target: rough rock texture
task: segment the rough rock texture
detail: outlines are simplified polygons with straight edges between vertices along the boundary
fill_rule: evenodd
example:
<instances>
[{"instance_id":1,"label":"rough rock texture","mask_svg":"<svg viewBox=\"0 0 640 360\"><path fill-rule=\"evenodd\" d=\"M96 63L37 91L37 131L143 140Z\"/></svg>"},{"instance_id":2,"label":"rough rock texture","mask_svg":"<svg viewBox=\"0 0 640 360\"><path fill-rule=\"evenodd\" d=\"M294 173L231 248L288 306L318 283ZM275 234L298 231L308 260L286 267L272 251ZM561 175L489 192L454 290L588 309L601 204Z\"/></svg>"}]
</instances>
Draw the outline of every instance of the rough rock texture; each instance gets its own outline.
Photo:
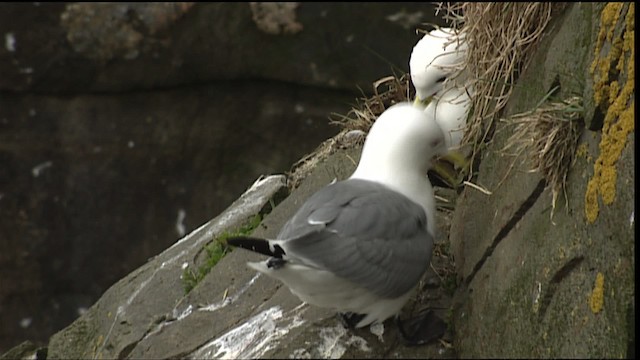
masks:
<instances>
[{"instance_id":1,"label":"rough rock texture","mask_svg":"<svg viewBox=\"0 0 640 360\"><path fill-rule=\"evenodd\" d=\"M327 124L328 112L347 112L346 102L354 97L348 93L266 82L236 81L167 91L61 97L41 95L5 95L0 98L0 226L0 276L3 280L0 284L0 343L8 348L23 339L43 340L78 317L78 309L87 308L101 296L105 289L189 232L226 208L260 175L286 172L295 160L338 131Z\"/></svg>"},{"instance_id":2,"label":"rough rock texture","mask_svg":"<svg viewBox=\"0 0 640 360\"><path fill-rule=\"evenodd\" d=\"M236 250L224 257L196 287L185 296L181 289L182 262L193 258L205 240L202 234L218 222L214 219L109 289L103 298L70 326L54 336L49 344L49 358L187 358L242 358L263 357L286 358L296 357L329 358L343 357L372 358L383 356L397 358L441 357L448 351L440 344L410 349L400 344L396 329L392 322L387 322L384 327L373 330L366 328L351 332L344 329L333 312L303 304L278 282L249 269L245 262L258 260L262 256L243 250ZM359 149L338 152L319 164L294 192L276 207L252 234L258 236L272 237L310 195L336 178L341 179L348 177L355 168ZM433 290L422 290L432 297L421 304L447 307ZM426 284L434 283L432 274L426 276ZM232 213L237 209L232 206L226 213ZM215 234L222 230L222 225L218 225ZM207 239L215 232L209 229Z\"/></svg>"},{"instance_id":3,"label":"rough rock texture","mask_svg":"<svg viewBox=\"0 0 640 360\"><path fill-rule=\"evenodd\" d=\"M49 344L49 358L107 358L124 357L135 350L135 345L156 333L166 333L172 329L169 325L188 316L193 307L190 300L198 291L192 291L186 297L181 278L185 268L200 266L203 255L202 248L223 232L236 228L247 221L251 217L270 208L270 200L280 197L279 193L286 189L285 177L281 175L259 180L225 211L193 232L111 287L99 301L81 317L66 329L53 336ZM231 300L234 293L234 279L242 279L243 273L240 268L228 282L218 282L209 274L208 279L220 289L230 287ZM182 336L198 336L197 331L185 331ZM207 301L215 302L215 298L207 297ZM204 282L197 289L208 283ZM164 353L166 357L172 354Z\"/></svg>"},{"instance_id":4,"label":"rough rock texture","mask_svg":"<svg viewBox=\"0 0 640 360\"><path fill-rule=\"evenodd\" d=\"M0 4L0 34L4 37L6 46L0 48L0 90L75 93L91 91L124 91L132 89L148 89L206 82L222 79L269 79L316 86L349 89L361 88L368 92L373 82L391 71L408 71L407 57L418 36L413 29L424 22L443 23L434 14L432 4L412 3L299 3L298 7L242 3L114 3L110 4L58 3Z\"/></svg>"},{"instance_id":5,"label":"rough rock texture","mask_svg":"<svg viewBox=\"0 0 640 360\"><path fill-rule=\"evenodd\" d=\"M490 197L467 187L459 198L451 227L451 242L461 285L456 294L453 320L456 349L460 357L628 357L634 355L634 196L632 188L634 181L633 134L618 162L617 200L603 210L594 224L589 224L585 217L585 194L588 180L593 174L593 159L598 152L599 133L585 131L581 140L588 150L588 156L579 156L569 175L567 189L568 207L560 195L552 223L550 219L551 194L540 175L527 173L530 163L521 157L500 156L496 151L505 146L508 130L501 128L483 157L477 182L494 193ZM572 4L562 17L556 18L527 70L523 73L504 115L531 110L551 88L557 76L561 88L560 97L592 92L586 89L592 85L588 71L593 57L593 43L595 38L601 5L588 3ZM604 297L604 307L599 311L591 306L592 298L600 295ZM595 281L603 273L604 282Z\"/></svg>"},{"instance_id":6,"label":"rough rock texture","mask_svg":"<svg viewBox=\"0 0 640 360\"><path fill-rule=\"evenodd\" d=\"M224 209L259 175L288 171L291 164L339 130L326 121L331 112L345 114L362 91L370 94L372 82L393 72L407 71L407 57L418 36L413 29L423 22L439 23L430 3L42 3L0 3L0 247L0 353L28 338L42 346L52 333L69 324L98 299L105 289L182 236Z\"/></svg>"},{"instance_id":7,"label":"rough rock texture","mask_svg":"<svg viewBox=\"0 0 640 360\"><path fill-rule=\"evenodd\" d=\"M394 324L351 331L344 330L332 312L304 305L277 282L250 271L244 264L261 256L237 249L222 259L187 296L182 290L182 266L195 266L202 261L202 246L226 227L220 220L235 212L235 205L110 288L101 299L74 323L51 338L47 354L52 358L265 358L354 358L513 357L635 357L634 258L634 135L630 136L617 165L617 194L614 204L603 206L593 225L585 219L585 195L601 133L585 131L580 141L586 151L578 157L568 176L566 207L562 195L551 220L551 193L541 175L528 173L529 163L523 159L499 155L509 135L509 129L501 127L482 157L477 183L494 192L490 197L467 186L459 196L449 232L451 252L455 255L458 283L451 312L444 318L450 321L453 350L447 342L409 349L399 342ZM561 85L560 96L593 94L588 68L593 58L593 41L602 4L576 3L555 18L529 66L523 71L504 115L530 110L557 84ZM315 169L290 196L273 209L253 235L271 237L311 193L333 180L348 177L358 159L358 148L335 153ZM449 280L428 273L414 301L404 309L409 314L425 306L449 306L448 295L441 292ZM245 219L263 206L258 206L244 214ZM447 226L445 217L439 213L440 226ZM586 101L586 114L593 114L592 106ZM449 245L439 239L442 251Z\"/></svg>"}]
</instances>

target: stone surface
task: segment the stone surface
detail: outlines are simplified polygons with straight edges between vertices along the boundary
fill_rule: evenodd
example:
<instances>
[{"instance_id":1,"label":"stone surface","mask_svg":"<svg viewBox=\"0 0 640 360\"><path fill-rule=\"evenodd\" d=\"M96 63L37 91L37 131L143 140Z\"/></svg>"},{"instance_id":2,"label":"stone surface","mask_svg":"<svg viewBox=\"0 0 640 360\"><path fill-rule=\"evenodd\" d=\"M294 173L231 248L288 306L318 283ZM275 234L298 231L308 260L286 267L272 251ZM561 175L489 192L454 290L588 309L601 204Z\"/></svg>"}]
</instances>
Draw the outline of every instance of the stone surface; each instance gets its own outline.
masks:
<instances>
[{"instance_id":1,"label":"stone surface","mask_svg":"<svg viewBox=\"0 0 640 360\"><path fill-rule=\"evenodd\" d=\"M40 348L30 341L25 341L17 346L16 346L5 353L0 355L0 359L4 360L21 359L32 359L37 360L42 359L46 359L47 353L47 347L42 347Z\"/></svg>"},{"instance_id":2,"label":"stone surface","mask_svg":"<svg viewBox=\"0 0 640 360\"><path fill-rule=\"evenodd\" d=\"M69 93L125 91L133 89L154 89L226 79L268 79L322 87L370 91L372 82L395 71L408 71L408 56L419 35L413 30L423 22L443 24L435 15L433 5L426 3L299 3L297 7L282 9L270 9L265 5L242 3L106 3L98 4L68 3L2 3L0 7L0 33L9 45L0 47L0 90ZM296 24L297 31L265 31L271 27L286 29L283 24ZM276 12L278 16L266 16L270 12Z\"/></svg>"},{"instance_id":3,"label":"stone surface","mask_svg":"<svg viewBox=\"0 0 640 360\"><path fill-rule=\"evenodd\" d=\"M258 181L227 209L214 219L206 223L148 262L112 286L99 301L90 308L86 313L64 330L54 335L49 343L48 358L117 358L125 357L135 349L135 345L157 332L164 333L170 332L172 322L181 320L188 317L190 310L181 308L198 292L194 290L185 296L182 277L184 269L198 266L198 259L203 247L224 231L236 228L253 216L270 208L270 200L277 196L286 186L285 177L280 175L266 178ZM212 282L221 291L228 287L232 298L234 293L233 280L254 275L239 268L231 279L231 283ZM192 331L184 331L182 337L197 337L199 333ZM214 296L205 299L214 303ZM212 273L206 278L212 280ZM201 284L196 289L207 285Z\"/></svg>"},{"instance_id":4,"label":"stone surface","mask_svg":"<svg viewBox=\"0 0 640 360\"><path fill-rule=\"evenodd\" d=\"M49 358L90 357L147 358L254 358L258 357L279 358L321 357L376 358L382 355L395 358L439 358L452 355L439 343L422 347L408 348L400 342L395 325L390 320L379 330L367 328L352 331L344 329L334 312L304 304L277 281L257 274L246 266L246 261L255 261L263 257L245 250L236 250L224 257L198 285L185 296L181 291L180 276L182 269L178 266L182 260L166 260L176 258L176 250L171 248L112 287L99 302L69 327L54 336L49 345ZM351 174L359 157L359 149L339 150L319 164L294 192L270 212L254 232L255 236L274 237L284 223L312 193L336 179L344 179ZM426 285L416 297L421 304L408 304L405 317L426 304L448 308L446 296L442 297ZM205 225L181 242L188 246L188 253L180 258L192 259L195 247L204 245L201 235L209 225Z\"/></svg>"},{"instance_id":5,"label":"stone surface","mask_svg":"<svg viewBox=\"0 0 640 360\"><path fill-rule=\"evenodd\" d=\"M42 346L51 334L67 325L95 302L107 287L188 232L227 207L256 176L287 171L293 162L339 130L326 124L330 113L345 114L359 95L372 92L372 82L388 75L408 70L407 57L419 35L413 30L422 23L440 23L432 4L422 3L21 3L0 3L0 170L0 309L0 353L28 338Z\"/></svg>"},{"instance_id":6,"label":"stone surface","mask_svg":"<svg viewBox=\"0 0 640 360\"><path fill-rule=\"evenodd\" d=\"M614 204L603 206L595 223L589 225L584 216L585 185L593 174L593 160L599 149L600 133L585 130L580 140L586 150L577 159L570 171L567 186L567 206L561 195L551 219L551 193L541 175L529 173L529 162L524 158L499 155L511 131L502 124L482 158L476 183L494 192L490 197L468 186L459 197L449 225L449 214L437 214L442 234L437 240L432 264L436 272L425 275L419 291L402 313L405 317L427 306L441 307L450 327L444 342L410 349L400 343L395 326L388 322L381 328L345 331L331 311L304 305L278 282L250 271L245 264L261 257L248 251L236 250L224 257L192 291L185 295L180 278L184 257L188 268L202 262L202 246L223 229L219 221L234 210L228 210L114 285L89 311L50 340L48 352L50 358L105 357L132 358L342 358L549 357L635 357L634 258L634 134L630 138L617 164L617 194ZM591 81L586 68L592 58L595 25L584 19L596 19L601 4L576 3L555 18L527 68L521 74L504 116L530 110L556 85L560 85L559 97L588 93ZM340 150L319 164L292 194L272 210L253 235L272 237L309 195L335 178L345 179L355 167L360 149ZM450 246L456 262L457 281L444 272ZM597 294L603 296L602 308L591 305ZM452 299L443 288L459 285ZM303 28L299 35L309 27L298 19Z\"/></svg>"},{"instance_id":7,"label":"stone surface","mask_svg":"<svg viewBox=\"0 0 640 360\"><path fill-rule=\"evenodd\" d=\"M63 97L43 95L4 95L0 97L0 269L0 349L7 349L25 339L44 341L54 332L69 324L100 297L108 287L189 232L226 208L261 174L281 173L289 170L290 165L340 129L327 124L330 112L346 113L353 94L270 82L220 82L212 85L162 91Z\"/></svg>"},{"instance_id":8,"label":"stone surface","mask_svg":"<svg viewBox=\"0 0 640 360\"><path fill-rule=\"evenodd\" d=\"M563 197L559 197L554 217L550 220L551 194L539 175L525 173L531 165L525 158L501 157L496 152L505 145L507 129L498 130L481 164L477 182L494 192L491 198L467 187L458 200L456 212L452 221L451 242L461 284L454 300L455 347L460 357L629 357L634 353L634 232L634 193L627 190L634 181L633 136L629 141L618 163L618 197L613 205L606 207L594 224L588 224L584 214L584 201L587 182L593 173L593 160L598 151L600 135L586 130L580 140L588 150L587 155L579 157L569 173L567 188L568 207ZM556 18L527 69L520 78L504 115L530 110L543 98L557 78L561 87L561 97L579 93L591 84L588 69L593 54L594 27L586 19L599 19L591 13L599 4L572 4L562 17ZM593 312L590 303L598 272L604 275L604 306L601 312ZM496 185L504 178L501 187Z\"/></svg>"}]
</instances>

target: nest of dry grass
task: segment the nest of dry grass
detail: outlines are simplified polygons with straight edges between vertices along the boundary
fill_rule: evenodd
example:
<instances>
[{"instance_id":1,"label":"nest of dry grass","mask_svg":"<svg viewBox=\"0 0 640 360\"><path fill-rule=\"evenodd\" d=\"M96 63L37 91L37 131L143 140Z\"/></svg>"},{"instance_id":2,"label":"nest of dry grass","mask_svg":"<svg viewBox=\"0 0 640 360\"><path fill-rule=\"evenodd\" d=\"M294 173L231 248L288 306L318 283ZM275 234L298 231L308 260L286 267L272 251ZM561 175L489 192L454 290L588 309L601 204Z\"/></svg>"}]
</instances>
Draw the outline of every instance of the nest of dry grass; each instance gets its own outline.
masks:
<instances>
[{"instance_id":1,"label":"nest of dry grass","mask_svg":"<svg viewBox=\"0 0 640 360\"><path fill-rule=\"evenodd\" d=\"M552 190L552 205L551 218L553 216L558 195L562 192L565 196L565 202L567 202L565 186L568 173L575 160L575 155L582 130L584 126L582 122L583 116L583 102L581 97L572 97L562 101L546 101L531 111L514 115L506 119L502 119L507 125L516 126L502 151L503 153L515 156L514 164L522 153L527 154L532 166L530 172L540 172Z\"/></svg>"},{"instance_id":2,"label":"nest of dry grass","mask_svg":"<svg viewBox=\"0 0 640 360\"><path fill-rule=\"evenodd\" d=\"M522 71L542 36L544 30L551 19L553 11L561 10L564 4L534 2L516 3L490 3L461 2L457 3L440 3L437 11L442 12L445 19L450 22L452 27L457 28L466 34L468 45L467 57L464 66L470 74L474 91L472 108L463 144L473 144L472 159L476 155L481 145L487 140L495 120L508 101L518 74Z\"/></svg>"},{"instance_id":3,"label":"nest of dry grass","mask_svg":"<svg viewBox=\"0 0 640 360\"><path fill-rule=\"evenodd\" d=\"M350 110L346 115L336 114L332 114L331 122L335 124L339 125L348 130L359 130L367 132L378 117L389 107L397 103L409 101L410 97L410 78L409 74L405 74L399 77L393 76L385 77L373 83L373 87L374 95L370 97L363 97L358 100L358 105Z\"/></svg>"}]
</instances>

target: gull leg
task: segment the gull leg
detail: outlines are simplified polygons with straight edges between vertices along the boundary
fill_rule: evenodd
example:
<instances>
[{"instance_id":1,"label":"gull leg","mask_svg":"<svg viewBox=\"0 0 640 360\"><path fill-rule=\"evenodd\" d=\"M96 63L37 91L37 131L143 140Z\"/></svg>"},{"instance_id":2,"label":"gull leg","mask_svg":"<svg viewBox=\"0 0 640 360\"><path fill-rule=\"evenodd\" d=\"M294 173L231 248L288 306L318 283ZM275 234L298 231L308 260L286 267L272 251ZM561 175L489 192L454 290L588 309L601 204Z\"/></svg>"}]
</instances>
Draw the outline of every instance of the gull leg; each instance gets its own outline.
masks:
<instances>
[{"instance_id":1,"label":"gull leg","mask_svg":"<svg viewBox=\"0 0 640 360\"><path fill-rule=\"evenodd\" d=\"M338 316L341 322L345 328L353 329L366 315L364 314L359 314L351 312L348 312L344 313L338 313Z\"/></svg>"}]
</instances>

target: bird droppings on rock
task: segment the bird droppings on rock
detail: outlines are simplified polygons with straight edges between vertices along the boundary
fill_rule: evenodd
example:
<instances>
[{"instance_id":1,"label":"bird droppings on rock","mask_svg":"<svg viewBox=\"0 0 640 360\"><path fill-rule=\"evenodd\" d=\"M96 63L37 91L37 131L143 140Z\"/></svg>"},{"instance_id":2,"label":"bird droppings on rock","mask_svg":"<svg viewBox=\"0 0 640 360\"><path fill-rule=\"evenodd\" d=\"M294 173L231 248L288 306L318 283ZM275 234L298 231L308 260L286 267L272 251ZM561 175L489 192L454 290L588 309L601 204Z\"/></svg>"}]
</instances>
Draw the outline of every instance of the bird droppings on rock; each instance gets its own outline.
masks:
<instances>
[{"instance_id":1,"label":"bird droppings on rock","mask_svg":"<svg viewBox=\"0 0 640 360\"><path fill-rule=\"evenodd\" d=\"M359 350L367 352L371 350L366 341L361 337L350 334L348 330L340 324L336 325L336 326L328 328L322 328L320 331L319 336L322 342L318 347L319 357L326 359L338 359L342 357L350 346L356 346Z\"/></svg>"},{"instance_id":2,"label":"bird droppings on rock","mask_svg":"<svg viewBox=\"0 0 640 360\"><path fill-rule=\"evenodd\" d=\"M256 273L251 280L241 287L234 295L226 297L220 301L200 308L199 311L207 311L211 312L216 311L237 301L255 282L261 275L260 273Z\"/></svg>"},{"instance_id":3,"label":"bird droppings on rock","mask_svg":"<svg viewBox=\"0 0 640 360\"><path fill-rule=\"evenodd\" d=\"M279 306L274 306L250 318L246 321L217 338L206 344L188 356L188 358L197 359L210 359L259 358L264 356L267 352L275 348L278 344L280 339L287 334L290 330L300 326L305 322L299 316L301 306L293 309L285 315Z\"/></svg>"}]
</instances>

